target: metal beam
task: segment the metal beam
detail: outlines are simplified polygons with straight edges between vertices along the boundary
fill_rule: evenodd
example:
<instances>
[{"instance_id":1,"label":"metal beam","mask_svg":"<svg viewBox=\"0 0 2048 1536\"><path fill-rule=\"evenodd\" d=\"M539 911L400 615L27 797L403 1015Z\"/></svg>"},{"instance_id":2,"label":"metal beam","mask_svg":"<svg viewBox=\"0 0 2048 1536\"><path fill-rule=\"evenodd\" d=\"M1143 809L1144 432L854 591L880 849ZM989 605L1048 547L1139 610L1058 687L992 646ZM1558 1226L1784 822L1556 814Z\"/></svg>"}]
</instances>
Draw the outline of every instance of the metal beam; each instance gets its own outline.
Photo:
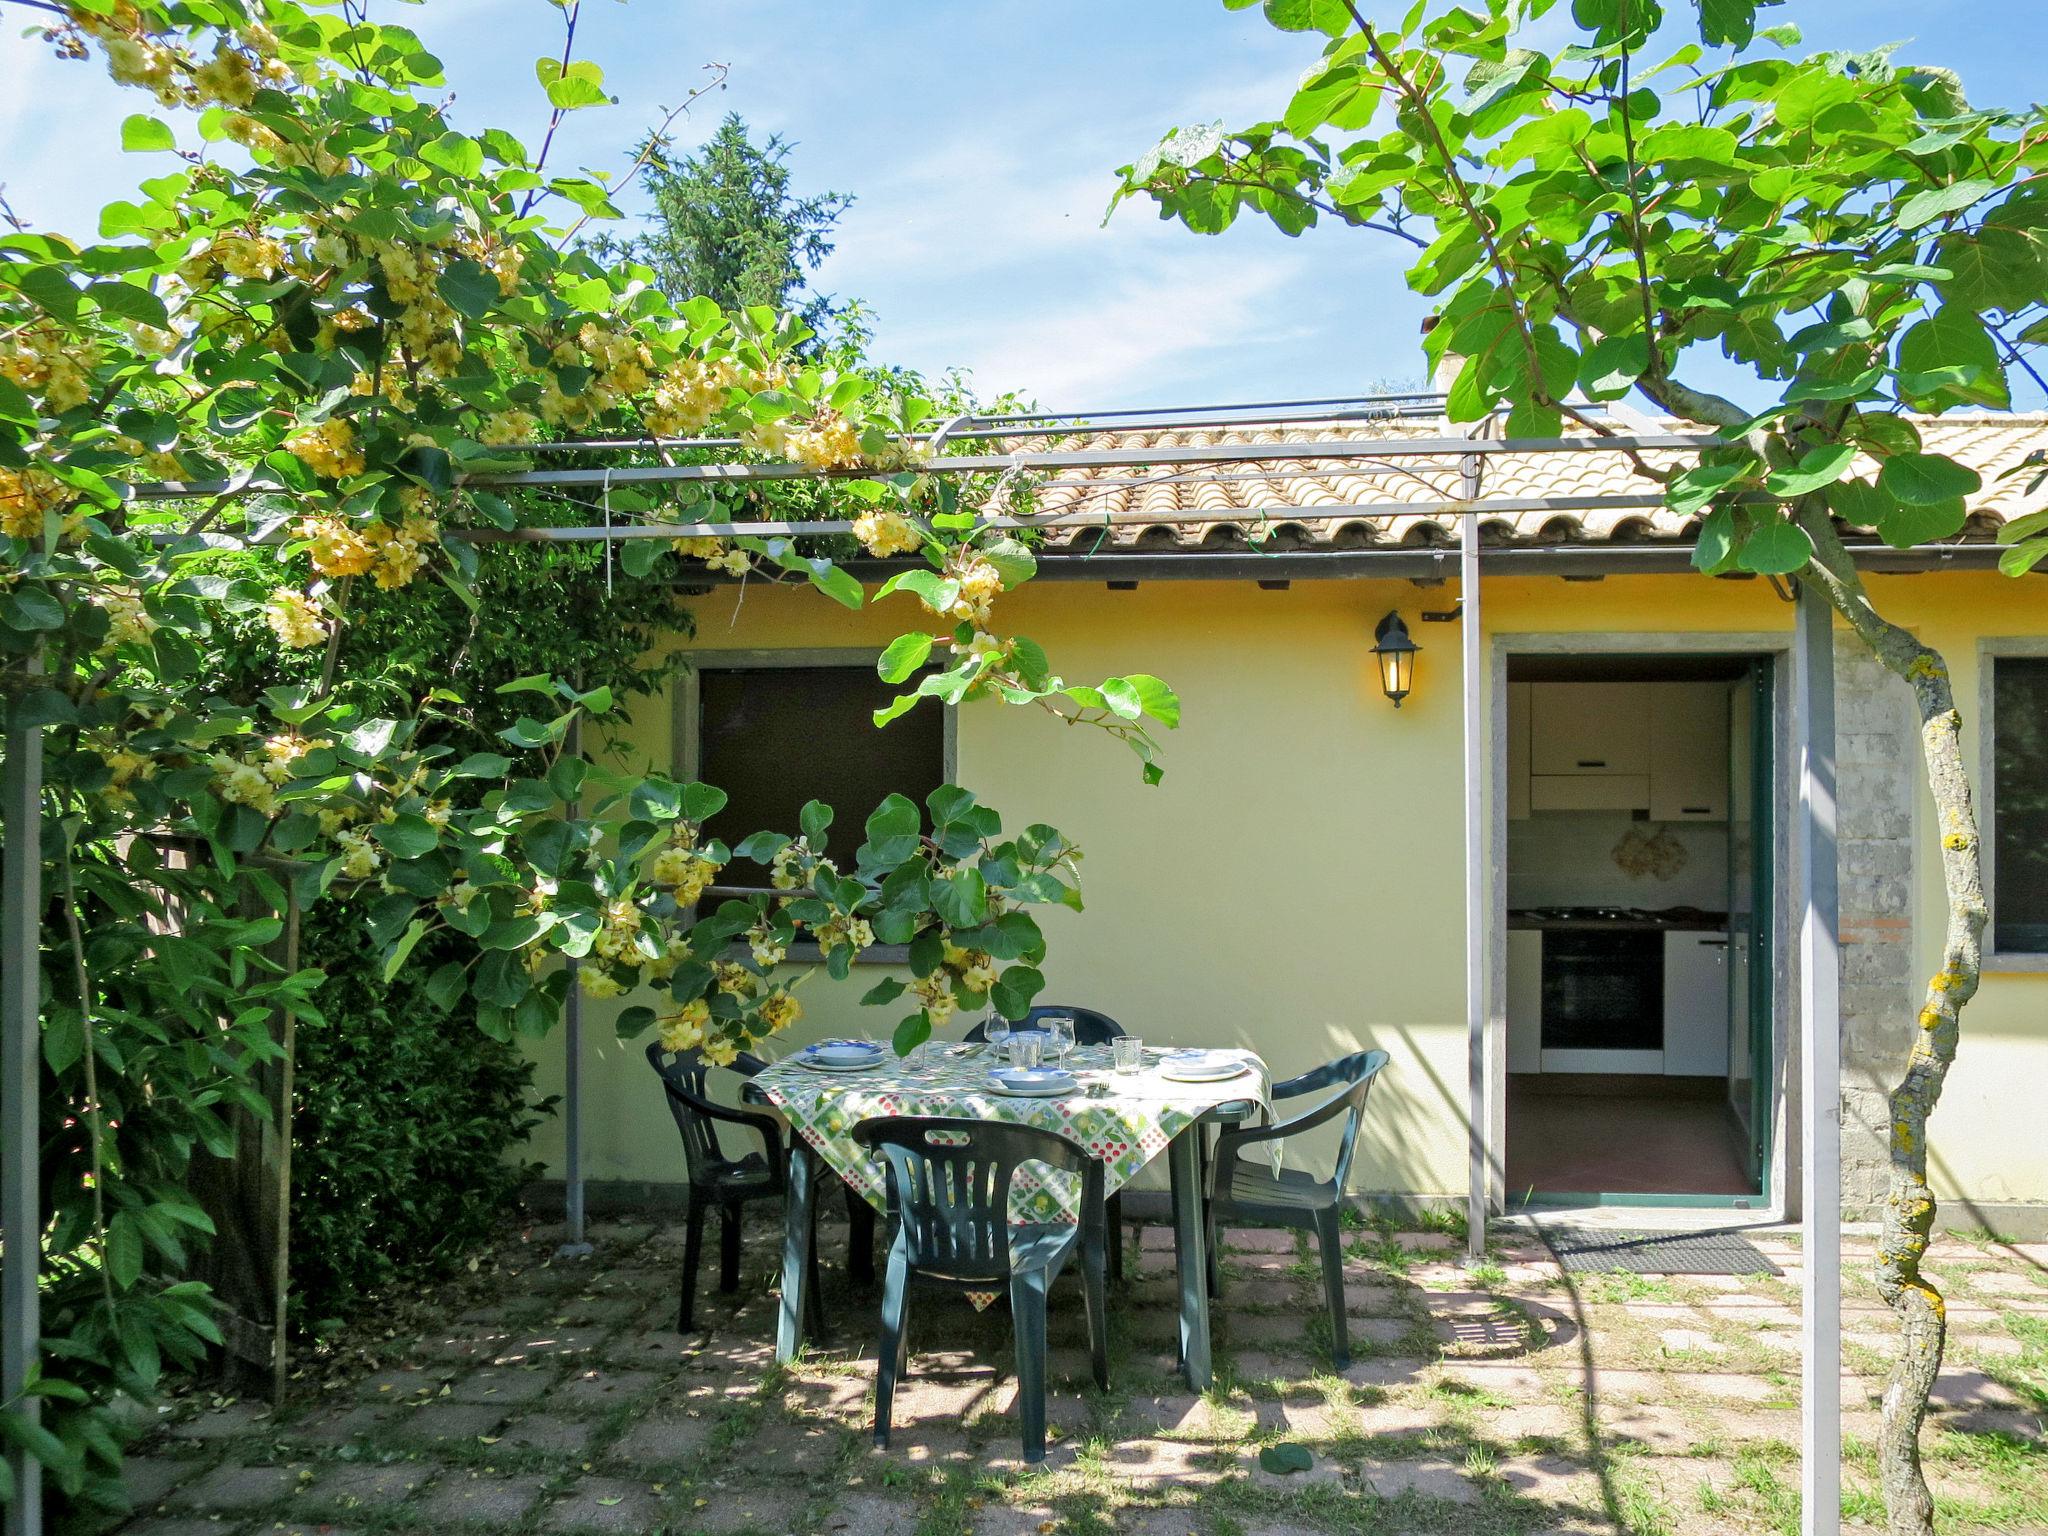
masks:
<instances>
[{"instance_id":1,"label":"metal beam","mask_svg":"<svg viewBox=\"0 0 2048 1536\"><path fill-rule=\"evenodd\" d=\"M1793 708L1799 776L1798 824L1801 1087L1801 1215L1805 1248L1802 1281L1802 1536L1836 1536L1841 1518L1841 1360L1840 977L1832 611L1824 600L1803 589L1797 604Z\"/></svg>"},{"instance_id":2,"label":"metal beam","mask_svg":"<svg viewBox=\"0 0 2048 1536\"><path fill-rule=\"evenodd\" d=\"M1481 644L1480 540L1477 514L1467 513L1460 519L1459 584L1461 618L1462 672L1465 912L1464 954L1468 1056L1468 1259L1477 1264L1485 1255L1488 1208L1488 1135L1486 1057L1486 908L1485 785L1482 750L1487 691ZM1476 488L1479 461L1475 457L1465 470L1468 482Z\"/></svg>"},{"instance_id":3,"label":"metal beam","mask_svg":"<svg viewBox=\"0 0 2048 1536\"><path fill-rule=\"evenodd\" d=\"M6 735L4 771L0 771L0 824L4 824L5 866L0 881L5 911L0 913L0 1246L0 1404L33 1422L39 1417L39 1400L24 1393L37 1365L40 1331L38 1273L42 1224L38 1211L40 1156L39 946L42 908L41 827L42 739L40 726L10 728ZM12 1445L6 1452L16 1495L5 1511L4 1536L39 1536L43 1528L41 1464Z\"/></svg>"}]
</instances>

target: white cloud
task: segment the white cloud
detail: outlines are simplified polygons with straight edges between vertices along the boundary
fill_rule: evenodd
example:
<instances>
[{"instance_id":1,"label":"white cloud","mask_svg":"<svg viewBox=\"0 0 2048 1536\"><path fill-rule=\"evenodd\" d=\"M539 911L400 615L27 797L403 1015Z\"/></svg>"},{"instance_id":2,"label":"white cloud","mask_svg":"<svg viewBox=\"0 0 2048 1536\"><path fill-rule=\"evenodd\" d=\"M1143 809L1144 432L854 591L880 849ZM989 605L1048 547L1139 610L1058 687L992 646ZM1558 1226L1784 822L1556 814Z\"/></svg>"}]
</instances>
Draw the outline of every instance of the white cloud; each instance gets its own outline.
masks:
<instances>
[{"instance_id":1,"label":"white cloud","mask_svg":"<svg viewBox=\"0 0 2048 1536\"><path fill-rule=\"evenodd\" d=\"M1188 372L1209 373L1221 354L1287 340L1295 328L1274 326L1275 300L1298 272L1299 262L1289 251L1221 261L1185 256L1151 261L1143 274L1127 273L1083 291L1026 291L1023 305L1008 305L1001 289L992 286L969 311L955 306L955 317L898 327L883 325L883 351L934 369L953 363L971 371L978 391L988 398L1007 388L1021 388L1051 409L1073 409L1160 392L1160 381Z\"/></svg>"}]
</instances>

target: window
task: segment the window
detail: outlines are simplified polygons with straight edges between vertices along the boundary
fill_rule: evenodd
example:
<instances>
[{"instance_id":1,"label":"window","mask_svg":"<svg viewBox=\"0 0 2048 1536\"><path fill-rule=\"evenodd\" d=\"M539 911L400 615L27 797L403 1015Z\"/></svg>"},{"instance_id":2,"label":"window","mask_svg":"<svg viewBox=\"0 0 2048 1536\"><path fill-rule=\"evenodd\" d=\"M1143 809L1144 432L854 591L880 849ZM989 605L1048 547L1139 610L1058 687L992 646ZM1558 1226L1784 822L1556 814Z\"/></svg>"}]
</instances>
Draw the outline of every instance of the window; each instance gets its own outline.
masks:
<instances>
[{"instance_id":1,"label":"window","mask_svg":"<svg viewBox=\"0 0 2048 1536\"><path fill-rule=\"evenodd\" d=\"M708 823L708 834L732 844L759 830L797 833L802 805L816 798L835 810L825 850L845 872L852 870L869 813L891 793L902 793L919 804L946 779L946 711L926 702L878 730L871 717L900 690L879 680L871 660L857 664L705 666L696 672L696 777L729 793L728 805ZM767 886L768 870L757 863L736 860L722 873L721 884Z\"/></svg>"},{"instance_id":2,"label":"window","mask_svg":"<svg viewBox=\"0 0 2048 1536\"><path fill-rule=\"evenodd\" d=\"M2012 955L2048 955L2048 656L1992 658L1992 869L1992 951Z\"/></svg>"}]
</instances>

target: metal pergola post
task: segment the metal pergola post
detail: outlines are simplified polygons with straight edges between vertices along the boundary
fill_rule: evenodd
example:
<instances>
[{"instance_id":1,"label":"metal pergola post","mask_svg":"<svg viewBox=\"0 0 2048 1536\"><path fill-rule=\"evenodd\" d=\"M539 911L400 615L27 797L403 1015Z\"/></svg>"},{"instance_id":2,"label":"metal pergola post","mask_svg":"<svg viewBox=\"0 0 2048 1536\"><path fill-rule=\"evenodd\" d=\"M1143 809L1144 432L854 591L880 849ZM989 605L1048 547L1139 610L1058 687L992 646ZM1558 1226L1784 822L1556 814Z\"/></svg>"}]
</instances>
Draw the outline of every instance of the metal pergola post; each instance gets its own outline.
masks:
<instances>
[{"instance_id":1,"label":"metal pergola post","mask_svg":"<svg viewBox=\"0 0 2048 1536\"><path fill-rule=\"evenodd\" d=\"M581 1068L583 1004L578 962L572 957L566 962L569 981L564 1009L565 1023L564 1135L565 1237L556 1250L559 1257L584 1257L594 1252L586 1233L585 1189L582 1162ZM571 720L566 745L568 757L581 760L581 721ZM574 797L565 805L565 817L572 823L580 819L580 801Z\"/></svg>"},{"instance_id":2,"label":"metal pergola post","mask_svg":"<svg viewBox=\"0 0 2048 1536\"><path fill-rule=\"evenodd\" d=\"M24 1393L37 1368L40 1329L38 1279L41 1227L38 1206L40 1155L39 1114L39 932L42 907L41 832L42 744L40 726L25 726L6 732L4 773L0 773L0 817L5 821L4 913L0 913L0 1246L0 1405L34 1422L39 1416L39 1400ZM4 1536L39 1536L43 1529L41 1465L24 1451L11 1445L6 1454L16 1496L5 1508Z\"/></svg>"},{"instance_id":3,"label":"metal pergola post","mask_svg":"<svg viewBox=\"0 0 2048 1536\"><path fill-rule=\"evenodd\" d=\"M1800 1024L1801 1214L1805 1250L1802 1279L1801 1536L1835 1536L1841 1517L1841 1377L1840 972L1832 610L1811 590L1801 590L1797 604L1793 707L1798 779Z\"/></svg>"}]
</instances>

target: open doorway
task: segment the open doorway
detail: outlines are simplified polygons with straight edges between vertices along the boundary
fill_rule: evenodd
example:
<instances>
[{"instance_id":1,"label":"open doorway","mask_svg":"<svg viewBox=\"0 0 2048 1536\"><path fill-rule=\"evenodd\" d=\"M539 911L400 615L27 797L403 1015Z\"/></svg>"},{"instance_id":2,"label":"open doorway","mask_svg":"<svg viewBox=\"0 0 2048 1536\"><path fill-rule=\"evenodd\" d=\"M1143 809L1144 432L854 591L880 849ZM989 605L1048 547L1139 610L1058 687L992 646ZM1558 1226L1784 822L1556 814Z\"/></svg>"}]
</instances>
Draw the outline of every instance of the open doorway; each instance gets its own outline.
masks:
<instances>
[{"instance_id":1,"label":"open doorway","mask_svg":"<svg viewBox=\"0 0 2048 1536\"><path fill-rule=\"evenodd\" d=\"M1772 660L1764 655L1511 655L1507 669L1506 1006L1505 1186L1510 1205L1613 1202L1758 1206L1769 1188L1772 1038Z\"/></svg>"}]
</instances>

